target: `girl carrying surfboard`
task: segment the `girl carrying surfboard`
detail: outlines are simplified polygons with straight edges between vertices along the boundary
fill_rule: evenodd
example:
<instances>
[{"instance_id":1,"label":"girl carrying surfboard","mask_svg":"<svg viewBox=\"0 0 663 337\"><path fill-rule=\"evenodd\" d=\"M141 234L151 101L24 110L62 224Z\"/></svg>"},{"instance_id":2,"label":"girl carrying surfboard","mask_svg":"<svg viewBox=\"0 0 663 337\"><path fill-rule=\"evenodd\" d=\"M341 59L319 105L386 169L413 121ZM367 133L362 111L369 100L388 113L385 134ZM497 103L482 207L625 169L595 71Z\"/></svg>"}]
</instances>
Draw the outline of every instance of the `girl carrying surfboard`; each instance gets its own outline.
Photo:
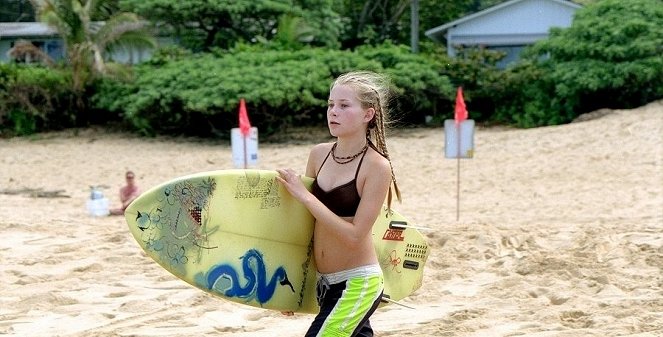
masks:
<instances>
[{"instance_id":1,"label":"girl carrying surfboard","mask_svg":"<svg viewBox=\"0 0 663 337\"><path fill-rule=\"evenodd\" d=\"M374 336L368 319L380 303L383 290L383 276L372 240L372 226L376 220L386 199L390 207L393 191L400 202L400 193L397 186L385 140L385 128L388 122L389 83L385 76L372 72L360 71L342 74L331 84L327 110L327 121L330 134L336 138L335 142L315 145L310 152L306 169L306 176L314 178L312 190L308 191L295 171L291 169L280 169L278 179L294 197L306 206L316 219L314 233L314 255L318 271L317 295L320 310L305 336Z\"/></svg>"}]
</instances>

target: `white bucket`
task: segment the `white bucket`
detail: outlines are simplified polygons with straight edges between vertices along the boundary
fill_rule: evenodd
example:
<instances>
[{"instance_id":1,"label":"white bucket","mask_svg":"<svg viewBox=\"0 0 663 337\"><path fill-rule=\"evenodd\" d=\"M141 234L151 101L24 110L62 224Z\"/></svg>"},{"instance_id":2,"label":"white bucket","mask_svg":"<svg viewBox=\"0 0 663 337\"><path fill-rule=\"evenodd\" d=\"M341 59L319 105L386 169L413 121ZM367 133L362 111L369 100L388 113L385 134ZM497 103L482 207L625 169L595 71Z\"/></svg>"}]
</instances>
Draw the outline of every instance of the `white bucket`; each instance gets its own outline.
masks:
<instances>
[{"instance_id":1,"label":"white bucket","mask_svg":"<svg viewBox=\"0 0 663 337\"><path fill-rule=\"evenodd\" d=\"M91 216L105 216L109 215L109 203L108 199L104 197L103 193L99 190L93 187L92 186L90 197L87 201L86 205L88 212Z\"/></svg>"}]
</instances>

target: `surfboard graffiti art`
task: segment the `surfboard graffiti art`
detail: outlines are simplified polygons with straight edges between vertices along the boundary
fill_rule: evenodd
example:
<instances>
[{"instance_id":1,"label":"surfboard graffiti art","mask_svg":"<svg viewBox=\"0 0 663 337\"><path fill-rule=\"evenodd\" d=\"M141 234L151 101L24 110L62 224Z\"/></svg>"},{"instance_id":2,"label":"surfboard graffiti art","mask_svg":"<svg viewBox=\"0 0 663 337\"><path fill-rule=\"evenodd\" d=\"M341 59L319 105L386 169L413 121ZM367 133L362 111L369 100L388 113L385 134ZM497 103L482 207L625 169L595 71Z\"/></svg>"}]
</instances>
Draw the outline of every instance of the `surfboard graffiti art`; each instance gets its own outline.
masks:
<instances>
[{"instance_id":1,"label":"surfboard graffiti art","mask_svg":"<svg viewBox=\"0 0 663 337\"><path fill-rule=\"evenodd\" d=\"M184 274L184 265L190 262L197 262L203 249L214 249L219 247L209 245L209 235L214 231L208 225L209 202L216 188L216 181L209 177L196 180L184 181L164 186L158 194L157 202L149 209L137 210L136 225L141 232L141 237L146 247L158 253L164 263L167 263L180 274Z\"/></svg>"},{"instance_id":2,"label":"surfboard graffiti art","mask_svg":"<svg viewBox=\"0 0 663 337\"><path fill-rule=\"evenodd\" d=\"M231 264L225 264L217 265L211 268L206 275L198 274L196 278L201 287L205 287L211 291L216 291L228 297L236 297L244 299L248 302L255 300L261 305L269 301L273 296L277 289L277 284L283 287L287 286L292 293L295 293L294 287L289 280L284 266L278 266L269 278L263 256L257 249L250 249L246 254L240 257L241 263L241 271L239 271Z\"/></svg>"}]
</instances>

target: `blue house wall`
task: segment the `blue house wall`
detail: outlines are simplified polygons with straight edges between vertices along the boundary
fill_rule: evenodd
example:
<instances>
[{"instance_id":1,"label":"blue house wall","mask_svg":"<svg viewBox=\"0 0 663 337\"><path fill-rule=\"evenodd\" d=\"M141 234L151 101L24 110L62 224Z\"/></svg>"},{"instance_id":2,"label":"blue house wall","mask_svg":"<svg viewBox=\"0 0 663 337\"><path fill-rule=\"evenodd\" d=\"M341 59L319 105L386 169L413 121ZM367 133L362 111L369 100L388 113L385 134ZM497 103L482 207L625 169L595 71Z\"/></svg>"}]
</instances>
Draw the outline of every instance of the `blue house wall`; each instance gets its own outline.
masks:
<instances>
[{"instance_id":1,"label":"blue house wall","mask_svg":"<svg viewBox=\"0 0 663 337\"><path fill-rule=\"evenodd\" d=\"M570 1L564 0L511 0L484 10L429 30L424 33L430 38L441 43L446 42L448 56L456 56L459 47L466 47L471 46L506 52L506 57L497 65L503 67L517 60L520 54L525 47L548 37L550 28L555 27L570 27L576 10L582 7Z\"/></svg>"}]
</instances>

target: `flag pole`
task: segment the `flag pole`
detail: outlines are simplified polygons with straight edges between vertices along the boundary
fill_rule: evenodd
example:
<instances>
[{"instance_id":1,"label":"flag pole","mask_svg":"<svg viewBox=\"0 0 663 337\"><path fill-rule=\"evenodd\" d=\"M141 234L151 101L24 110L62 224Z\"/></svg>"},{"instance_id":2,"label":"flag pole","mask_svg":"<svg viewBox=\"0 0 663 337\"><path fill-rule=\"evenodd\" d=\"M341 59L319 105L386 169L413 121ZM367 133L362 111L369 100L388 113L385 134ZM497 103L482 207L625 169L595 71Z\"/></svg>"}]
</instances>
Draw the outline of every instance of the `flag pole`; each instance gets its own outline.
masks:
<instances>
[{"instance_id":1,"label":"flag pole","mask_svg":"<svg viewBox=\"0 0 663 337\"><path fill-rule=\"evenodd\" d=\"M460 123L456 123L458 141L457 142L457 187L456 192L457 199L456 206L456 221L458 222L459 221L460 209L460 178L461 148L461 144L460 146L461 138L461 130Z\"/></svg>"}]
</instances>

